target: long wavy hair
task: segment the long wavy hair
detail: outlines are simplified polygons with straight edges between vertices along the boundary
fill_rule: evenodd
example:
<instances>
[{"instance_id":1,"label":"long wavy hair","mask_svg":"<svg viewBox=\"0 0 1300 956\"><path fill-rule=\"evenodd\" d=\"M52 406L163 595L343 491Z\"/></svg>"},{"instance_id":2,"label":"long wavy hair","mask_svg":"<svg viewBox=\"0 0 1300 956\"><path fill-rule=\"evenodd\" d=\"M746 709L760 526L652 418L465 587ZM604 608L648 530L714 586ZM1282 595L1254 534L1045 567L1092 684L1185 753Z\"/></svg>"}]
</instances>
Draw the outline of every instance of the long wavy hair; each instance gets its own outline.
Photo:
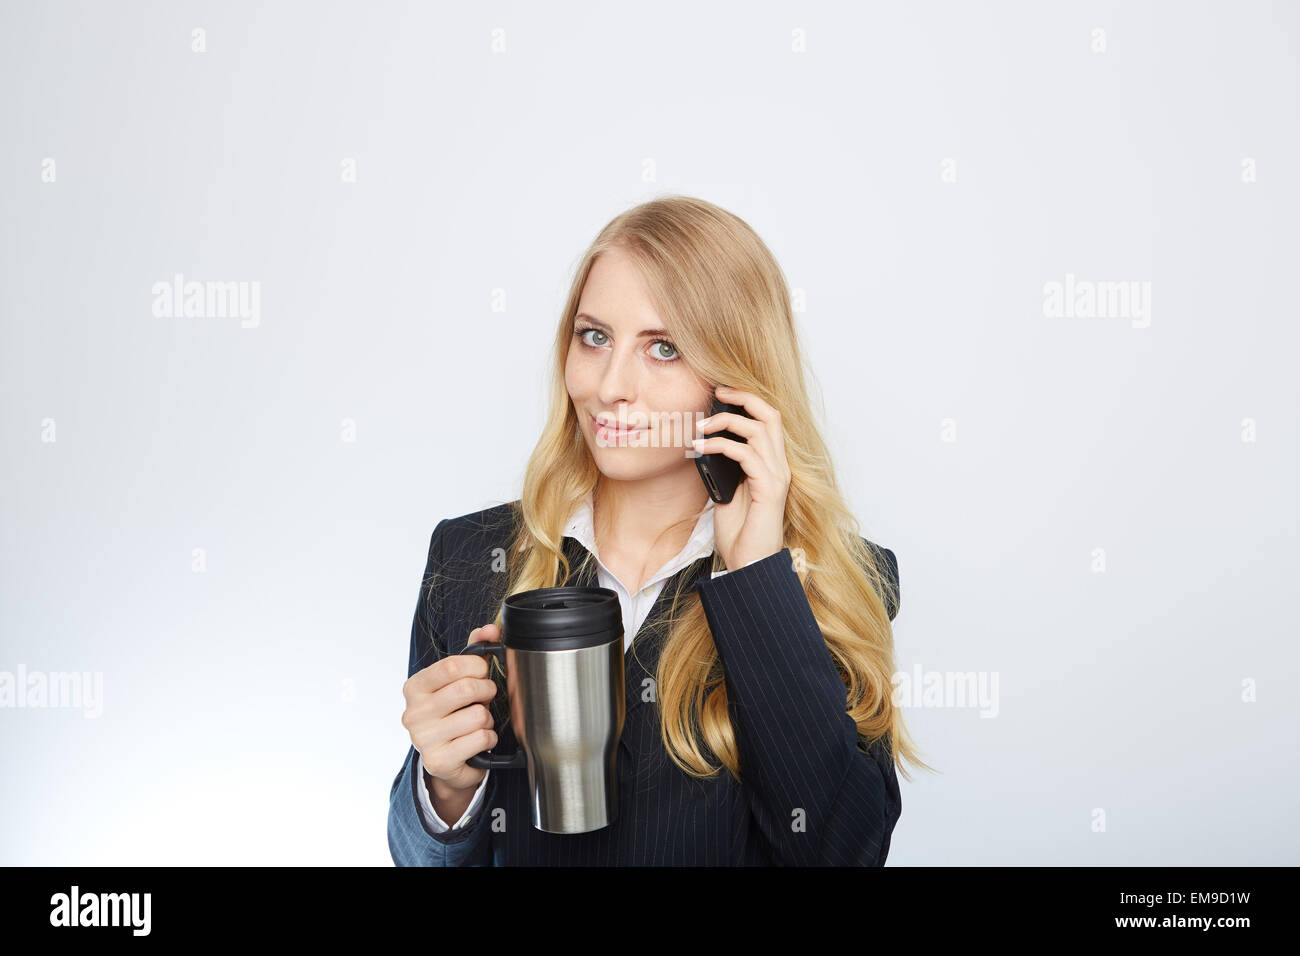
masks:
<instances>
[{"instance_id":1,"label":"long wavy hair","mask_svg":"<svg viewBox=\"0 0 1300 956\"><path fill-rule=\"evenodd\" d=\"M570 568L562 546L565 524L586 494L594 494L600 473L586 445L565 381L566 359L581 293L596 258L615 245L630 255L645 279L651 300L685 361L703 378L755 393L781 412L791 476L783 525L785 545L802 556L795 569L846 689L845 708L858 727L859 747L865 750L881 738L902 775L910 779L902 760L933 770L919 757L893 699L894 650L892 628L883 596L887 583L837 483L828 447L814 418L805 384L804 362L784 274L768 248L748 224L734 214L696 197L660 196L619 214L602 229L580 261L555 333L549 407L545 425L528 463L507 551L506 594L560 585L590 566L589 552L577 569ZM679 585L660 627L661 651L655 675L663 745L682 771L697 777L714 777L724 765L738 781L742 772L721 663L698 594Z\"/></svg>"}]
</instances>

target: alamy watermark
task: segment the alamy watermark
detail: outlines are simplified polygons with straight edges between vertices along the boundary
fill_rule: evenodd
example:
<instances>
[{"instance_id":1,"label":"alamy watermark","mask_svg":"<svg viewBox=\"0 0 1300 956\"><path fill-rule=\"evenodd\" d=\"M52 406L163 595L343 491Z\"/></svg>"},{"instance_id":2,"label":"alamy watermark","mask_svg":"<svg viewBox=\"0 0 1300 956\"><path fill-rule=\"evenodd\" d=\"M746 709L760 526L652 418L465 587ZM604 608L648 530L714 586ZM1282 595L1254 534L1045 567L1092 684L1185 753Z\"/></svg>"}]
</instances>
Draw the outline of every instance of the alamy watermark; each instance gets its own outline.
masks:
<instances>
[{"instance_id":1,"label":"alamy watermark","mask_svg":"<svg viewBox=\"0 0 1300 956\"><path fill-rule=\"evenodd\" d=\"M1133 328L1148 328L1151 321L1151 280L1078 280L1073 273L1067 273L1064 281L1048 281L1043 284L1043 313L1046 318L1130 319Z\"/></svg>"},{"instance_id":2,"label":"alamy watermark","mask_svg":"<svg viewBox=\"0 0 1300 956\"><path fill-rule=\"evenodd\" d=\"M19 708L82 709L84 718L99 718L103 712L103 672L58 672L28 671L24 664L19 664L16 672L0 671L0 708Z\"/></svg>"},{"instance_id":3,"label":"alamy watermark","mask_svg":"<svg viewBox=\"0 0 1300 956\"><path fill-rule=\"evenodd\" d=\"M172 280L155 282L150 290L154 296L152 308L153 315L162 318L238 318L242 328L256 328L260 323L261 314L260 305L261 298L260 281L186 281L182 273L176 273Z\"/></svg>"},{"instance_id":4,"label":"alamy watermark","mask_svg":"<svg viewBox=\"0 0 1300 956\"><path fill-rule=\"evenodd\" d=\"M151 930L151 893L83 893L78 885L72 885L69 893L56 893L51 898L50 925L56 927L130 927L134 936L148 936Z\"/></svg>"},{"instance_id":5,"label":"alamy watermark","mask_svg":"<svg viewBox=\"0 0 1300 956\"><path fill-rule=\"evenodd\" d=\"M596 428L596 443L598 447L681 447L686 449L686 457L697 457L696 453L691 445L690 437L712 437L700 433L698 426L709 418L704 412L656 411L649 412L629 411L624 405L618 409L614 422L615 430L613 434ZM687 428L693 419L693 427Z\"/></svg>"},{"instance_id":6,"label":"alamy watermark","mask_svg":"<svg viewBox=\"0 0 1300 956\"><path fill-rule=\"evenodd\" d=\"M910 672L897 670L892 677L894 688L892 698L895 706L925 708L980 708L980 718L995 718L999 712L998 695L998 671L926 671L917 663Z\"/></svg>"}]
</instances>

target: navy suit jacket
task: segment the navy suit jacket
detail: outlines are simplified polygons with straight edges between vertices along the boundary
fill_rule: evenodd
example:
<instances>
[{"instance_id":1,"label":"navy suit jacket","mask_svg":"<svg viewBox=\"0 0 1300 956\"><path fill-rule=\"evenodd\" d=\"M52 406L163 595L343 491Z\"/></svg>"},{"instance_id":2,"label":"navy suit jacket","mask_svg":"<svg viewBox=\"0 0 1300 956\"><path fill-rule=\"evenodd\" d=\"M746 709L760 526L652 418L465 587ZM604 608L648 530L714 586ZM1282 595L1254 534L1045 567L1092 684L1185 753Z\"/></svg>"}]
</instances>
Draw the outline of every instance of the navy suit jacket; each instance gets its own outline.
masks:
<instances>
[{"instance_id":1,"label":"navy suit jacket","mask_svg":"<svg viewBox=\"0 0 1300 956\"><path fill-rule=\"evenodd\" d=\"M626 716L618 753L619 811L608 827L582 834L549 834L533 828L527 769L492 769L481 809L465 828L431 833L418 812L416 788L425 786L413 746L391 786L387 837L392 858L398 866L733 865L883 865L887 857L892 830L902 811L899 787L886 736L866 750L846 709L846 693L787 549L711 580L711 555L698 560L667 580L626 655ZM679 581L698 592L722 664L743 779L738 783L725 768L711 781L691 777L671 762L661 741L658 708L652 690L665 616ZM508 546L511 503L440 522L433 532L411 636L408 676L449 654L463 652L472 629L494 620L504 595L506 573L490 569ZM889 580L883 596L892 620L900 604L894 553L868 542ZM502 692L492 708L502 754L517 749ZM575 573L566 584L598 587L594 569L579 577L575 570L586 549L567 536L563 546ZM426 587L434 571L444 574L436 588Z\"/></svg>"}]
</instances>

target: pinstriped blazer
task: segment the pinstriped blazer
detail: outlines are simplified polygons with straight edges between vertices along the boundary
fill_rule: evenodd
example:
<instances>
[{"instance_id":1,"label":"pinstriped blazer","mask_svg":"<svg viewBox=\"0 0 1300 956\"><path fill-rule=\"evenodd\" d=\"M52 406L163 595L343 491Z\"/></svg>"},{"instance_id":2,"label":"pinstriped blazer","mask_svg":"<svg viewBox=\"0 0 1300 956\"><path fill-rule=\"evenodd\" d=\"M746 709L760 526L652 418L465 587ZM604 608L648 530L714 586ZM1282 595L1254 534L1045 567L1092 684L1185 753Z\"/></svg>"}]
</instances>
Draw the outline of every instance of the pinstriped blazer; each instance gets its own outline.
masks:
<instances>
[{"instance_id":1,"label":"pinstriped blazer","mask_svg":"<svg viewBox=\"0 0 1300 956\"><path fill-rule=\"evenodd\" d=\"M708 574L712 556L695 561L667 581L626 654L626 716L618 753L619 812L612 825L586 834L547 834L532 827L527 769L492 770L480 813L465 827L436 834L426 829L418 811L416 787L424 786L413 746L391 786L388 825L389 852L398 866L743 865L884 865L902 804L887 736L864 750L847 710L845 690L793 566L789 548L713 580ZM698 593L721 661L743 777L738 783L726 769L705 781L683 773L669 758L661 742L659 714L652 688L666 613L678 585ZM506 573L490 571L507 547L512 502L440 522L434 530L412 628L408 677L446 655L464 652L472 629L495 619L504 595ZM883 595L891 620L899 608L897 563L892 552L868 542L887 580ZM502 692L491 707L502 753L517 749ZM594 569L579 577L575 569L587 551L574 538L564 538L564 550L575 572L565 584L596 587ZM438 571L437 586L425 586Z\"/></svg>"}]
</instances>

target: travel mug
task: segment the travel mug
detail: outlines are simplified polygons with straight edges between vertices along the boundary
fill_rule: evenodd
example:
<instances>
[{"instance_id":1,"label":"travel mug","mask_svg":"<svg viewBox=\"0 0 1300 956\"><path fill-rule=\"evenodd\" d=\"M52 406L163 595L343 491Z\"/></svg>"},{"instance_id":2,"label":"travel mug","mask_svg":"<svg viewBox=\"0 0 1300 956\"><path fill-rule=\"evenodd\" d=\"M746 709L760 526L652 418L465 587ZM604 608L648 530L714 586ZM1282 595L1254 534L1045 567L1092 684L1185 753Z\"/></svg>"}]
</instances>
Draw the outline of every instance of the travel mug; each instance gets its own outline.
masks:
<instances>
[{"instance_id":1,"label":"travel mug","mask_svg":"<svg viewBox=\"0 0 1300 956\"><path fill-rule=\"evenodd\" d=\"M468 766L501 770L528 768L533 825L543 832L562 834L584 833L610 825L617 817L617 755L626 712L623 627L621 608L616 591L599 587L551 587L522 592L506 598L502 612L501 641L469 644L463 653L496 657L505 670L510 719L520 748L507 756L486 751L468 758Z\"/></svg>"}]
</instances>

